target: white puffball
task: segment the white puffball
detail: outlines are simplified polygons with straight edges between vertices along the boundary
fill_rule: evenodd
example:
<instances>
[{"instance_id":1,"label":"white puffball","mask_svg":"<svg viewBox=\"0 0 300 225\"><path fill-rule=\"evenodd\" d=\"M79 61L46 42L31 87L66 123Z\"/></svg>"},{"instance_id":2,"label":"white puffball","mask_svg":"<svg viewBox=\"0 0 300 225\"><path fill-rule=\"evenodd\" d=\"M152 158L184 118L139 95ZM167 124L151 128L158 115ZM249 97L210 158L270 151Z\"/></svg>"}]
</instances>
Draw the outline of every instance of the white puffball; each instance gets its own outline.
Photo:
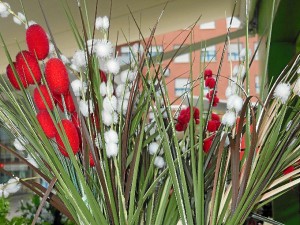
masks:
<instances>
[{"instance_id":1,"label":"white puffball","mask_svg":"<svg viewBox=\"0 0 300 225\"><path fill-rule=\"evenodd\" d=\"M158 168L160 169L164 167L165 166L165 162L163 158L164 157L158 156L156 156L154 161L154 165Z\"/></svg>"},{"instance_id":2,"label":"white puffball","mask_svg":"<svg viewBox=\"0 0 300 225\"><path fill-rule=\"evenodd\" d=\"M226 125L231 127L232 126L234 125L236 121L236 117L235 113L231 111L227 111L223 116L222 119L222 124Z\"/></svg>"},{"instance_id":3,"label":"white puffball","mask_svg":"<svg viewBox=\"0 0 300 225\"><path fill-rule=\"evenodd\" d=\"M106 146L106 153L108 158L112 157L117 156L118 152L118 144L114 143L108 143Z\"/></svg>"},{"instance_id":4,"label":"white puffball","mask_svg":"<svg viewBox=\"0 0 300 225\"><path fill-rule=\"evenodd\" d=\"M157 152L159 148L159 144L157 142L153 142L149 144L148 150L150 155L153 155L157 153L155 152Z\"/></svg>"},{"instance_id":5,"label":"white puffball","mask_svg":"<svg viewBox=\"0 0 300 225\"><path fill-rule=\"evenodd\" d=\"M290 95L291 89L290 90L290 85L287 83L281 83L277 85L274 91L274 97L278 98L279 99L280 99L283 104L287 101Z\"/></svg>"}]
</instances>

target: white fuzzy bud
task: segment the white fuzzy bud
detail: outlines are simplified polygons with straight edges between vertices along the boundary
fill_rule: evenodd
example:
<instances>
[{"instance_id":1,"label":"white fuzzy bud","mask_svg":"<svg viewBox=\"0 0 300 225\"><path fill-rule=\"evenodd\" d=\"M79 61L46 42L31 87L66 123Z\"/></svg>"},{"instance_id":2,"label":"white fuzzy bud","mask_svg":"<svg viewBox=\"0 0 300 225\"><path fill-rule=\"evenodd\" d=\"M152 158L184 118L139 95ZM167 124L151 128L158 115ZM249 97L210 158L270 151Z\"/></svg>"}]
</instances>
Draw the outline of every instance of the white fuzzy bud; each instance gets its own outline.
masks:
<instances>
[{"instance_id":1,"label":"white fuzzy bud","mask_svg":"<svg viewBox=\"0 0 300 225\"><path fill-rule=\"evenodd\" d=\"M277 85L274 91L274 97L280 99L283 104L287 101L290 95L291 89L289 84L287 83L281 83Z\"/></svg>"},{"instance_id":2,"label":"white fuzzy bud","mask_svg":"<svg viewBox=\"0 0 300 225\"><path fill-rule=\"evenodd\" d=\"M153 142L149 144L148 150L150 155L152 155L156 154L159 148L159 144L157 142Z\"/></svg>"},{"instance_id":3,"label":"white fuzzy bud","mask_svg":"<svg viewBox=\"0 0 300 225\"><path fill-rule=\"evenodd\" d=\"M166 163L165 162L163 158L164 157L158 156L156 156L154 161L154 165L158 168L160 169L164 167Z\"/></svg>"},{"instance_id":4,"label":"white fuzzy bud","mask_svg":"<svg viewBox=\"0 0 300 225\"><path fill-rule=\"evenodd\" d=\"M236 121L236 117L235 113L231 111L228 111L223 115L222 120L222 124L226 125L230 127L234 125Z\"/></svg>"}]
</instances>

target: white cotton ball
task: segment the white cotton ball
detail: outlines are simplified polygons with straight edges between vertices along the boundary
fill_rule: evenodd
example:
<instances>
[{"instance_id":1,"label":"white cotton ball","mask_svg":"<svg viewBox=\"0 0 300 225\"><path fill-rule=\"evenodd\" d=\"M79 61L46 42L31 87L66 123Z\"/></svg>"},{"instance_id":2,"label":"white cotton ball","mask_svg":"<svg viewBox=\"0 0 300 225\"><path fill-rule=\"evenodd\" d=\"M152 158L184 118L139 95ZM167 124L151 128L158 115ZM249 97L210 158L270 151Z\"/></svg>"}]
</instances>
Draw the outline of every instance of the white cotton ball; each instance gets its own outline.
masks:
<instances>
[{"instance_id":1,"label":"white cotton ball","mask_svg":"<svg viewBox=\"0 0 300 225\"><path fill-rule=\"evenodd\" d=\"M281 83L277 85L274 91L274 97L280 99L283 104L287 101L290 95L291 89L290 90L290 85L287 83Z\"/></svg>"},{"instance_id":2,"label":"white cotton ball","mask_svg":"<svg viewBox=\"0 0 300 225\"><path fill-rule=\"evenodd\" d=\"M21 186L21 185L16 179L10 178L12 179L9 179L5 187L5 189L8 193L13 194L11 193L15 193L20 190Z\"/></svg>"},{"instance_id":3,"label":"white cotton ball","mask_svg":"<svg viewBox=\"0 0 300 225\"><path fill-rule=\"evenodd\" d=\"M25 18L24 14L23 14L20 12L18 12L17 17L15 16L14 15L13 20L16 24L20 25L23 23L21 22L26 22L26 18Z\"/></svg>"},{"instance_id":4,"label":"white cotton ball","mask_svg":"<svg viewBox=\"0 0 300 225\"><path fill-rule=\"evenodd\" d=\"M112 125L113 121L113 119L112 114L104 110L102 112L102 117L103 123L107 126L108 126Z\"/></svg>"},{"instance_id":5,"label":"white cotton ball","mask_svg":"<svg viewBox=\"0 0 300 225\"><path fill-rule=\"evenodd\" d=\"M102 143L101 134L99 133L98 132L94 140L95 146L99 149L103 148L102 147Z\"/></svg>"},{"instance_id":6,"label":"white cotton ball","mask_svg":"<svg viewBox=\"0 0 300 225\"><path fill-rule=\"evenodd\" d=\"M79 107L81 114L85 117L87 117L94 112L94 106L92 100L86 101L82 100L81 99L79 103Z\"/></svg>"},{"instance_id":7,"label":"white cotton ball","mask_svg":"<svg viewBox=\"0 0 300 225\"><path fill-rule=\"evenodd\" d=\"M114 112L113 115L113 122L114 124L118 124L119 120L119 118L118 113Z\"/></svg>"},{"instance_id":8,"label":"white cotton ball","mask_svg":"<svg viewBox=\"0 0 300 225\"><path fill-rule=\"evenodd\" d=\"M296 95L300 96L300 78L298 78L294 86L293 91Z\"/></svg>"},{"instance_id":9,"label":"white cotton ball","mask_svg":"<svg viewBox=\"0 0 300 225\"><path fill-rule=\"evenodd\" d=\"M72 60L72 64L74 64L77 68L81 68L86 66L87 64L87 60L86 56L87 58L85 51L81 50L77 50L73 56Z\"/></svg>"},{"instance_id":10,"label":"white cotton ball","mask_svg":"<svg viewBox=\"0 0 300 225\"><path fill-rule=\"evenodd\" d=\"M239 71L238 75L240 79L243 79L246 73L246 67L245 66L241 64L239 67Z\"/></svg>"},{"instance_id":11,"label":"white cotton ball","mask_svg":"<svg viewBox=\"0 0 300 225\"><path fill-rule=\"evenodd\" d=\"M232 89L231 86L228 86L226 89L225 94L226 98L228 98L232 95L234 94Z\"/></svg>"},{"instance_id":12,"label":"white cotton ball","mask_svg":"<svg viewBox=\"0 0 300 225\"><path fill-rule=\"evenodd\" d=\"M235 113L231 111L227 111L223 116L222 119L222 124L226 125L231 127L232 126L234 125L236 121L236 117Z\"/></svg>"},{"instance_id":13,"label":"white cotton ball","mask_svg":"<svg viewBox=\"0 0 300 225\"><path fill-rule=\"evenodd\" d=\"M75 80L74 79L71 83L71 86L75 96L81 96L81 93L83 85L82 81L78 79Z\"/></svg>"},{"instance_id":14,"label":"white cotton ball","mask_svg":"<svg viewBox=\"0 0 300 225\"><path fill-rule=\"evenodd\" d=\"M240 96L233 94L235 95L232 95L228 98L227 103L227 109L235 109L235 110L237 113L242 109L243 105L243 100Z\"/></svg>"},{"instance_id":15,"label":"white cotton ball","mask_svg":"<svg viewBox=\"0 0 300 225\"><path fill-rule=\"evenodd\" d=\"M10 14L9 9L10 9L10 5L9 4L5 2L1 2L0 5L0 16L4 18L8 16Z\"/></svg>"},{"instance_id":16,"label":"white cotton ball","mask_svg":"<svg viewBox=\"0 0 300 225\"><path fill-rule=\"evenodd\" d=\"M239 66L237 65L235 65L232 72L232 76L237 76L237 75L239 71Z\"/></svg>"},{"instance_id":17,"label":"white cotton ball","mask_svg":"<svg viewBox=\"0 0 300 225\"><path fill-rule=\"evenodd\" d=\"M105 15L102 19L102 27L105 31L106 30L109 28L109 18L106 16Z\"/></svg>"},{"instance_id":18,"label":"white cotton ball","mask_svg":"<svg viewBox=\"0 0 300 225\"><path fill-rule=\"evenodd\" d=\"M88 53L89 52L91 54L95 52L95 48L96 44L101 40L97 39L89 39L87 42Z\"/></svg>"},{"instance_id":19,"label":"white cotton ball","mask_svg":"<svg viewBox=\"0 0 300 225\"><path fill-rule=\"evenodd\" d=\"M136 71L128 70L124 70L126 71L122 71L120 75L121 82L124 83L128 82L130 83L134 81L137 75L137 72Z\"/></svg>"},{"instance_id":20,"label":"white cotton ball","mask_svg":"<svg viewBox=\"0 0 300 225\"><path fill-rule=\"evenodd\" d=\"M103 22L102 17L97 17L95 23L95 28L98 30L100 30L102 27L103 26Z\"/></svg>"},{"instance_id":21,"label":"white cotton ball","mask_svg":"<svg viewBox=\"0 0 300 225\"><path fill-rule=\"evenodd\" d=\"M97 57L102 58L106 58L111 57L111 56L113 53L113 48L111 42L108 41L103 39L103 40L98 41L94 48L94 51L97 56Z\"/></svg>"},{"instance_id":22,"label":"white cotton ball","mask_svg":"<svg viewBox=\"0 0 300 225\"><path fill-rule=\"evenodd\" d=\"M105 81L104 83L103 81L100 85L100 93L102 97L106 96L107 92L107 89Z\"/></svg>"},{"instance_id":23,"label":"white cotton ball","mask_svg":"<svg viewBox=\"0 0 300 225\"><path fill-rule=\"evenodd\" d=\"M117 109L117 98L115 96L111 96L109 99L109 97L105 97L103 101L103 109L108 112L111 113Z\"/></svg>"},{"instance_id":24,"label":"white cotton ball","mask_svg":"<svg viewBox=\"0 0 300 225\"><path fill-rule=\"evenodd\" d=\"M119 148L118 150L118 144L114 143L109 143L107 144L106 145L106 153L108 158L112 157L117 156Z\"/></svg>"},{"instance_id":25,"label":"white cotton ball","mask_svg":"<svg viewBox=\"0 0 300 225\"><path fill-rule=\"evenodd\" d=\"M108 72L114 74L114 75L118 74L120 69L120 65L117 59L109 59L106 64Z\"/></svg>"},{"instance_id":26,"label":"white cotton ball","mask_svg":"<svg viewBox=\"0 0 300 225\"><path fill-rule=\"evenodd\" d=\"M25 145L29 144L28 143L28 141L24 138L20 136L16 138L15 139L13 143L14 147L19 151L23 151L26 150Z\"/></svg>"},{"instance_id":27,"label":"white cotton ball","mask_svg":"<svg viewBox=\"0 0 300 225\"><path fill-rule=\"evenodd\" d=\"M164 167L165 166L165 162L163 158L164 157L158 156L156 156L154 161L154 165L158 168L160 169Z\"/></svg>"},{"instance_id":28,"label":"white cotton ball","mask_svg":"<svg viewBox=\"0 0 300 225\"><path fill-rule=\"evenodd\" d=\"M104 134L104 138L106 143L114 143L118 144L119 141L118 134L115 130L111 129L107 131Z\"/></svg>"},{"instance_id":29,"label":"white cotton ball","mask_svg":"<svg viewBox=\"0 0 300 225\"><path fill-rule=\"evenodd\" d=\"M148 150L150 155L152 155L156 154L159 148L159 144L157 142L153 142L149 144Z\"/></svg>"},{"instance_id":30,"label":"white cotton ball","mask_svg":"<svg viewBox=\"0 0 300 225\"><path fill-rule=\"evenodd\" d=\"M127 81L129 70L125 70L120 73L120 78L122 83L126 83Z\"/></svg>"},{"instance_id":31,"label":"white cotton ball","mask_svg":"<svg viewBox=\"0 0 300 225\"><path fill-rule=\"evenodd\" d=\"M9 196L9 192L8 192L4 189L3 191L2 187L3 189L3 185L1 183L0 186L1 184L0 189L0 197L1 197L7 198Z\"/></svg>"},{"instance_id":32,"label":"white cotton ball","mask_svg":"<svg viewBox=\"0 0 300 225\"><path fill-rule=\"evenodd\" d=\"M125 90L125 85L123 84L119 84L116 89L116 95L117 97L121 97L123 94Z\"/></svg>"},{"instance_id":33,"label":"white cotton ball","mask_svg":"<svg viewBox=\"0 0 300 225\"><path fill-rule=\"evenodd\" d=\"M128 92L125 92L123 98L127 100L129 100L130 96L130 91L126 91Z\"/></svg>"}]
</instances>

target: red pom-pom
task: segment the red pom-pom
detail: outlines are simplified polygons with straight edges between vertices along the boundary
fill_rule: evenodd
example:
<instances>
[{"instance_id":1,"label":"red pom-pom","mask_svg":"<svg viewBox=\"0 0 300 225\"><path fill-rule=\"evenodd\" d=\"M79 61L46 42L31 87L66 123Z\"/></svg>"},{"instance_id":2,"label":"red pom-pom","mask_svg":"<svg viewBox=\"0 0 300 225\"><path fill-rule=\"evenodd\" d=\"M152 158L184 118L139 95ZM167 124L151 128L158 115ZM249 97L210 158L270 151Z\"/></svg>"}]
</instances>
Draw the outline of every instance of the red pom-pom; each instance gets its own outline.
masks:
<instances>
[{"instance_id":1,"label":"red pom-pom","mask_svg":"<svg viewBox=\"0 0 300 225\"><path fill-rule=\"evenodd\" d=\"M51 117L47 111L41 111L37 114L37 118L45 134L48 138L54 138L56 135L57 131L53 122L51 118Z\"/></svg>"},{"instance_id":2,"label":"red pom-pom","mask_svg":"<svg viewBox=\"0 0 300 225\"><path fill-rule=\"evenodd\" d=\"M75 107L73 99L70 92L66 93L68 94L63 95L66 107L66 110L71 113L75 111ZM64 112L63 101L61 95L55 95L55 99L58 105L62 112L63 110Z\"/></svg>"},{"instance_id":3,"label":"red pom-pom","mask_svg":"<svg viewBox=\"0 0 300 225\"><path fill-rule=\"evenodd\" d=\"M198 108L194 107L193 106L194 112L194 118L195 120L199 120L200 116L200 112Z\"/></svg>"},{"instance_id":4,"label":"red pom-pom","mask_svg":"<svg viewBox=\"0 0 300 225\"><path fill-rule=\"evenodd\" d=\"M66 119L64 119L60 122L62 122L62 125L66 134L66 136L70 144L72 150L74 154L77 154L79 150L80 142L78 133L77 129L74 124L70 121ZM57 133L55 137L56 137L56 141L59 149L62 154L66 157L69 157L64 144L61 137L60 137L58 133Z\"/></svg>"},{"instance_id":5,"label":"red pom-pom","mask_svg":"<svg viewBox=\"0 0 300 225\"><path fill-rule=\"evenodd\" d=\"M215 136L212 136L208 138L203 141L203 151L206 153L208 153L211 147L214 137Z\"/></svg>"},{"instance_id":6,"label":"red pom-pom","mask_svg":"<svg viewBox=\"0 0 300 225\"><path fill-rule=\"evenodd\" d=\"M178 119L177 117L178 123L184 124L187 124L189 122L190 118L190 109L188 108L186 109L182 109L179 114Z\"/></svg>"},{"instance_id":7,"label":"red pom-pom","mask_svg":"<svg viewBox=\"0 0 300 225\"><path fill-rule=\"evenodd\" d=\"M185 124L177 123L175 126L175 130L179 132L184 131L187 127L187 125Z\"/></svg>"},{"instance_id":8,"label":"red pom-pom","mask_svg":"<svg viewBox=\"0 0 300 225\"><path fill-rule=\"evenodd\" d=\"M290 166L286 168L283 172L284 175L286 175L294 171L295 170L294 166Z\"/></svg>"},{"instance_id":9,"label":"red pom-pom","mask_svg":"<svg viewBox=\"0 0 300 225\"><path fill-rule=\"evenodd\" d=\"M104 71L100 70L100 76L101 82L105 82L106 84L107 80L107 77Z\"/></svg>"},{"instance_id":10,"label":"red pom-pom","mask_svg":"<svg viewBox=\"0 0 300 225\"><path fill-rule=\"evenodd\" d=\"M216 121L220 121L220 118L217 114L213 113L211 115L211 119Z\"/></svg>"},{"instance_id":11,"label":"red pom-pom","mask_svg":"<svg viewBox=\"0 0 300 225\"><path fill-rule=\"evenodd\" d=\"M216 121L210 120L209 122L208 120L207 130L210 132L215 132L217 130L217 126Z\"/></svg>"},{"instance_id":12,"label":"red pom-pom","mask_svg":"<svg viewBox=\"0 0 300 225\"><path fill-rule=\"evenodd\" d=\"M29 27L26 32L26 40L29 51L34 55L40 60L42 60L46 58L48 56L49 52L49 41L46 33L43 28L39 25L38 24L34 24Z\"/></svg>"},{"instance_id":13,"label":"red pom-pom","mask_svg":"<svg viewBox=\"0 0 300 225\"><path fill-rule=\"evenodd\" d=\"M69 89L69 80L67 71L62 61L57 58L52 58L46 63L45 70L45 74L46 80L50 89L54 94L58 94L58 95L67 93Z\"/></svg>"},{"instance_id":14,"label":"red pom-pom","mask_svg":"<svg viewBox=\"0 0 300 225\"><path fill-rule=\"evenodd\" d=\"M95 166L95 162L91 153L89 153L89 161L90 167L94 167Z\"/></svg>"},{"instance_id":15,"label":"red pom-pom","mask_svg":"<svg viewBox=\"0 0 300 225\"><path fill-rule=\"evenodd\" d=\"M217 97L217 93L216 91L213 101L213 106L217 106L219 102L219 98ZM207 92L206 98L211 102L212 101L213 91L212 89L208 94Z\"/></svg>"},{"instance_id":16,"label":"red pom-pom","mask_svg":"<svg viewBox=\"0 0 300 225\"><path fill-rule=\"evenodd\" d=\"M54 106L52 103L51 98L51 93L50 93L45 85L41 85L39 86L40 92L37 87L36 89L35 87L33 95L34 101L36 105L39 110L47 110L46 105L47 104L50 110L53 110ZM44 97L44 101L42 97L42 95ZM41 91L41 95L40 93Z\"/></svg>"},{"instance_id":17,"label":"red pom-pom","mask_svg":"<svg viewBox=\"0 0 300 225\"><path fill-rule=\"evenodd\" d=\"M35 79L37 83L40 83L42 76L41 72L37 59L28 51L24 50L24 51L19 52L16 57L16 66L18 71L22 72L25 76L28 83L29 84L35 84L34 79Z\"/></svg>"},{"instance_id":18,"label":"red pom-pom","mask_svg":"<svg viewBox=\"0 0 300 225\"><path fill-rule=\"evenodd\" d=\"M213 73L212 75L212 70L208 69L207 68L204 72L204 78L205 80L210 77L212 77Z\"/></svg>"},{"instance_id":19,"label":"red pom-pom","mask_svg":"<svg viewBox=\"0 0 300 225\"><path fill-rule=\"evenodd\" d=\"M26 81L25 77L23 73L19 73L19 72L16 67L16 63L15 62L13 63L15 67L17 73L15 75L10 64L7 66L6 71L7 76L12 85L15 89L20 90L20 87L17 80L16 76L18 76L20 80L20 81L23 85L25 89L26 88L28 87L28 83Z\"/></svg>"},{"instance_id":20,"label":"red pom-pom","mask_svg":"<svg viewBox=\"0 0 300 225\"><path fill-rule=\"evenodd\" d=\"M216 82L214 78L210 77L208 77L205 81L205 86L211 88L209 89L213 89L215 86Z\"/></svg>"}]
</instances>

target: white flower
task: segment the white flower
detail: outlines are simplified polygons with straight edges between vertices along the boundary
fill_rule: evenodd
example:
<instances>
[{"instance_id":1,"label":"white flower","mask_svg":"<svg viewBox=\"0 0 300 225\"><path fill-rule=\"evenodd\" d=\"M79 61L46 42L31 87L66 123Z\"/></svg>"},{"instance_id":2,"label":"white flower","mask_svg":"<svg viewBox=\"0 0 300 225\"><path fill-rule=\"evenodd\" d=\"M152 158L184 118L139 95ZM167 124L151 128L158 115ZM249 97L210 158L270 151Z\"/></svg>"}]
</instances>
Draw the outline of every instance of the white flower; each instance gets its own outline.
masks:
<instances>
[{"instance_id":1,"label":"white flower","mask_svg":"<svg viewBox=\"0 0 300 225\"><path fill-rule=\"evenodd\" d=\"M243 100L240 96L233 94L235 95L232 95L228 98L227 103L227 109L235 109L235 110L237 113L242 109L243 105Z\"/></svg>"},{"instance_id":2,"label":"white flower","mask_svg":"<svg viewBox=\"0 0 300 225\"><path fill-rule=\"evenodd\" d=\"M16 137L13 143L14 147L19 151L24 151L26 149L25 146L26 144L27 146L28 142L25 138L21 137L17 137L17 139Z\"/></svg>"},{"instance_id":3,"label":"white flower","mask_svg":"<svg viewBox=\"0 0 300 225\"><path fill-rule=\"evenodd\" d=\"M104 16L102 19L102 27L105 31L106 30L109 28L109 20L107 16Z\"/></svg>"},{"instance_id":4,"label":"white flower","mask_svg":"<svg viewBox=\"0 0 300 225\"><path fill-rule=\"evenodd\" d=\"M123 97L124 99L129 100L130 96L130 91L129 91L125 92L125 93Z\"/></svg>"},{"instance_id":5,"label":"white flower","mask_svg":"<svg viewBox=\"0 0 300 225\"><path fill-rule=\"evenodd\" d=\"M118 150L118 144L114 143L108 143L106 146L106 153L108 158L112 157L117 156L119 148Z\"/></svg>"},{"instance_id":6,"label":"white flower","mask_svg":"<svg viewBox=\"0 0 300 225\"><path fill-rule=\"evenodd\" d=\"M4 18L5 17L6 17L10 14L9 9L10 9L10 5L8 3L4 2L2 2L4 3L0 2L0 16Z\"/></svg>"},{"instance_id":7,"label":"white flower","mask_svg":"<svg viewBox=\"0 0 300 225\"><path fill-rule=\"evenodd\" d=\"M126 83L127 81L130 82L134 81L137 75L137 72L136 71L128 70L124 70L126 71L122 71L120 75L120 78L122 83Z\"/></svg>"},{"instance_id":8,"label":"white flower","mask_svg":"<svg viewBox=\"0 0 300 225\"><path fill-rule=\"evenodd\" d=\"M39 167L37 163L34 158L29 155L27 158L24 158L35 167L38 168Z\"/></svg>"},{"instance_id":9,"label":"white flower","mask_svg":"<svg viewBox=\"0 0 300 225\"><path fill-rule=\"evenodd\" d=\"M300 96L300 77L299 77L296 82L294 86L293 91L296 95Z\"/></svg>"},{"instance_id":10,"label":"white flower","mask_svg":"<svg viewBox=\"0 0 300 225\"><path fill-rule=\"evenodd\" d=\"M99 30L103 27L103 22L102 17L97 17L95 23L95 27L98 31Z\"/></svg>"},{"instance_id":11,"label":"white flower","mask_svg":"<svg viewBox=\"0 0 300 225\"><path fill-rule=\"evenodd\" d=\"M103 39L103 40L98 41L94 48L94 52L96 53L97 57L102 58L107 58L111 56L113 52L113 48L111 42L108 41Z\"/></svg>"},{"instance_id":12,"label":"white flower","mask_svg":"<svg viewBox=\"0 0 300 225\"><path fill-rule=\"evenodd\" d=\"M159 148L159 144L157 142L153 142L149 144L148 150L150 155L152 155L156 154Z\"/></svg>"},{"instance_id":13,"label":"white flower","mask_svg":"<svg viewBox=\"0 0 300 225\"><path fill-rule=\"evenodd\" d=\"M117 98L115 96L111 96L109 99L109 97L105 97L103 101L103 109L108 112L111 113L117 109Z\"/></svg>"},{"instance_id":14,"label":"white flower","mask_svg":"<svg viewBox=\"0 0 300 225\"><path fill-rule=\"evenodd\" d=\"M89 102L82 100L80 100L79 104L79 108L82 115L86 117L90 116L88 115L94 112L94 106L92 100L87 101Z\"/></svg>"},{"instance_id":15,"label":"white flower","mask_svg":"<svg viewBox=\"0 0 300 225\"><path fill-rule=\"evenodd\" d=\"M160 169L164 167L165 166L165 162L163 158L164 157L158 156L156 156L154 161L154 165L158 168Z\"/></svg>"},{"instance_id":16,"label":"white flower","mask_svg":"<svg viewBox=\"0 0 300 225\"><path fill-rule=\"evenodd\" d=\"M114 124L118 124L119 118L118 113L114 112L113 115L113 122Z\"/></svg>"},{"instance_id":17,"label":"white flower","mask_svg":"<svg viewBox=\"0 0 300 225\"><path fill-rule=\"evenodd\" d=\"M87 63L86 59L86 55L85 51L81 50L77 50L73 56L72 60L72 64L73 64L79 68L85 67Z\"/></svg>"},{"instance_id":18,"label":"white flower","mask_svg":"<svg viewBox=\"0 0 300 225\"><path fill-rule=\"evenodd\" d=\"M95 52L95 48L96 44L100 41L97 39L89 39L87 42L88 51L91 55L92 51Z\"/></svg>"},{"instance_id":19,"label":"white flower","mask_svg":"<svg viewBox=\"0 0 300 225\"><path fill-rule=\"evenodd\" d=\"M118 134L115 130L111 129L109 130L104 133L104 137L106 144L111 143L119 144L118 143L119 141Z\"/></svg>"},{"instance_id":20,"label":"white flower","mask_svg":"<svg viewBox=\"0 0 300 225\"><path fill-rule=\"evenodd\" d=\"M10 178L12 179L9 179L5 187L5 189L8 193L13 194L11 193L15 193L20 190L21 186L21 185L16 179Z\"/></svg>"},{"instance_id":21,"label":"white flower","mask_svg":"<svg viewBox=\"0 0 300 225\"><path fill-rule=\"evenodd\" d=\"M106 64L108 72L116 75L117 74L118 74L120 69L120 65L117 59L109 59Z\"/></svg>"},{"instance_id":22,"label":"white flower","mask_svg":"<svg viewBox=\"0 0 300 225\"><path fill-rule=\"evenodd\" d=\"M13 20L16 24L21 25L23 21L24 24L26 22L26 18L25 18L24 14L23 14L20 12L18 12L17 16L15 16L14 15Z\"/></svg>"},{"instance_id":23,"label":"white flower","mask_svg":"<svg viewBox=\"0 0 300 225\"><path fill-rule=\"evenodd\" d=\"M239 66L237 65L235 65L233 69L232 74L233 76L237 76L239 70Z\"/></svg>"},{"instance_id":24,"label":"white flower","mask_svg":"<svg viewBox=\"0 0 300 225\"><path fill-rule=\"evenodd\" d=\"M4 189L4 185L2 184L0 184L0 197L8 198L7 197L9 196L9 192L8 192Z\"/></svg>"},{"instance_id":25,"label":"white flower","mask_svg":"<svg viewBox=\"0 0 300 225\"><path fill-rule=\"evenodd\" d=\"M229 145L230 143L228 135L227 135L225 140L224 147L230 146ZM222 140L224 134L226 133L224 132L222 132L221 137Z\"/></svg>"},{"instance_id":26,"label":"white flower","mask_svg":"<svg viewBox=\"0 0 300 225\"><path fill-rule=\"evenodd\" d=\"M31 20L32 21L28 21L28 22L25 26L26 30L27 29L32 25L37 24L35 21Z\"/></svg>"},{"instance_id":27,"label":"white flower","mask_svg":"<svg viewBox=\"0 0 300 225\"><path fill-rule=\"evenodd\" d=\"M105 96L107 93L107 89L105 81L104 83L103 81L100 85L100 89L99 87L101 96Z\"/></svg>"},{"instance_id":28,"label":"white flower","mask_svg":"<svg viewBox=\"0 0 300 225\"><path fill-rule=\"evenodd\" d=\"M116 95L117 97L121 97L124 93L125 89L125 85L123 84L119 84L116 89Z\"/></svg>"},{"instance_id":29,"label":"white flower","mask_svg":"<svg viewBox=\"0 0 300 225\"><path fill-rule=\"evenodd\" d=\"M113 119L112 114L104 110L102 112L102 117L103 123L107 126L108 126L112 125L113 121Z\"/></svg>"},{"instance_id":30,"label":"white flower","mask_svg":"<svg viewBox=\"0 0 300 225\"><path fill-rule=\"evenodd\" d=\"M223 116L222 119L222 124L226 125L231 127L232 126L234 125L236 121L236 117L235 113L231 111L227 111Z\"/></svg>"},{"instance_id":31,"label":"white flower","mask_svg":"<svg viewBox=\"0 0 300 225\"><path fill-rule=\"evenodd\" d=\"M128 100L124 99L125 100L119 99L118 100L118 107L117 109L118 113L123 113L123 115L125 115L127 111L128 105Z\"/></svg>"},{"instance_id":32,"label":"white flower","mask_svg":"<svg viewBox=\"0 0 300 225\"><path fill-rule=\"evenodd\" d=\"M227 87L225 93L226 98L229 98L230 96L235 94L236 92L236 85L231 85Z\"/></svg>"},{"instance_id":33,"label":"white flower","mask_svg":"<svg viewBox=\"0 0 300 225\"><path fill-rule=\"evenodd\" d=\"M95 145L98 149L102 148L102 142L101 135L102 134L98 133L95 138L94 141Z\"/></svg>"},{"instance_id":34,"label":"white flower","mask_svg":"<svg viewBox=\"0 0 300 225\"><path fill-rule=\"evenodd\" d=\"M81 96L81 94L83 86L83 82L81 80L77 79L75 81L74 79L71 83L71 86L75 96Z\"/></svg>"},{"instance_id":35,"label":"white flower","mask_svg":"<svg viewBox=\"0 0 300 225\"><path fill-rule=\"evenodd\" d=\"M281 83L277 85L274 91L274 97L280 99L283 104L287 101L290 95L291 89L290 90L290 85L287 83Z\"/></svg>"}]
</instances>

